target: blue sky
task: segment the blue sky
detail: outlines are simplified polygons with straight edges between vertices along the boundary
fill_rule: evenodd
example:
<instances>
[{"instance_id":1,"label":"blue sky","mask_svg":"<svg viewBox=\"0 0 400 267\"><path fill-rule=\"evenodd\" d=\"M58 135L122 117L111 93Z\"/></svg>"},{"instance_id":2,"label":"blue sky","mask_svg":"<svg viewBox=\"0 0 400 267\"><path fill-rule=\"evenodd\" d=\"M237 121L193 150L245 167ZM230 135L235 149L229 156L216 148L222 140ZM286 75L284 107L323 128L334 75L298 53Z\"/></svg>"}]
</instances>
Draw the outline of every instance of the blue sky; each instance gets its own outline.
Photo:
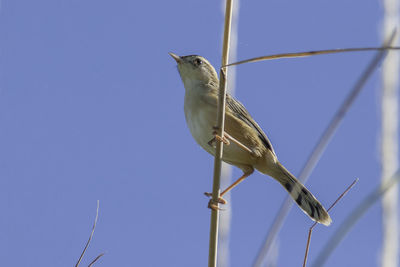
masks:
<instances>
[{"instance_id":1,"label":"blue sky","mask_svg":"<svg viewBox=\"0 0 400 267\"><path fill-rule=\"evenodd\" d=\"M96 266L206 266L208 254L209 210L203 192L211 190L213 159L194 142L186 126L183 113L184 88L168 51L181 55L200 54L216 66L220 65L222 30L222 4L218 1L170 1L36 0L1 0L0 16L0 208L2 212L0 236L1 266L71 266L75 263L88 237L95 214L96 201L100 199L100 215L94 238L87 254L87 261L102 252L107 252ZM299 172L317 139L374 53L355 53L255 63L236 67L236 95L268 135L281 162L295 174ZM370 46L379 46L383 10L380 0L303 1L242 1L239 12L238 59L276 53L321 49ZM306 185L326 207L358 176L360 182L331 212L333 225L328 228L320 226L314 231L310 255L310 263L345 217L379 182L380 68L374 74L346 117ZM250 266L286 194L277 182L257 172L232 191L231 266ZM356 226L330 258L326 266L377 266L380 258L381 234L381 208L376 204ZM301 266L310 221L296 206L290 213L279 238L278 266ZM233 169L234 178L241 174L240 170Z\"/></svg>"}]
</instances>

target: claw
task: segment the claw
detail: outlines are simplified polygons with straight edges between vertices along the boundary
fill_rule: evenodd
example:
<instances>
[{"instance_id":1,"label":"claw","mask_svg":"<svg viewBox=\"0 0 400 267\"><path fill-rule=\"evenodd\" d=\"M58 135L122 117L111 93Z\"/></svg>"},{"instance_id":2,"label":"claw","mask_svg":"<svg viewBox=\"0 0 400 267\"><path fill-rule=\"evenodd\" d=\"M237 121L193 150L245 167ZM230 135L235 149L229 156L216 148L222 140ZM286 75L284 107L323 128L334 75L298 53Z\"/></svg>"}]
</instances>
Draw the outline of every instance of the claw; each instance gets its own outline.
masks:
<instances>
[{"instance_id":1,"label":"claw","mask_svg":"<svg viewBox=\"0 0 400 267\"><path fill-rule=\"evenodd\" d=\"M211 198L212 197L212 193L208 192L204 192L204 195Z\"/></svg>"},{"instance_id":2,"label":"claw","mask_svg":"<svg viewBox=\"0 0 400 267\"><path fill-rule=\"evenodd\" d=\"M209 141L208 144L210 146L214 148L216 148L215 144L214 144L216 140L215 136L214 138Z\"/></svg>"},{"instance_id":3,"label":"claw","mask_svg":"<svg viewBox=\"0 0 400 267\"><path fill-rule=\"evenodd\" d=\"M224 198L220 197L217 201L217 203L222 204L226 204L228 203ZM206 196L211 198L212 197L212 193L206 192L203 194L206 195ZM210 201L211 203L212 198ZM210 206L210 203L209 204Z\"/></svg>"},{"instance_id":4,"label":"claw","mask_svg":"<svg viewBox=\"0 0 400 267\"><path fill-rule=\"evenodd\" d=\"M220 135L215 134L215 139L219 141L220 142L222 142L227 145L230 145L230 142L227 138L219 136Z\"/></svg>"},{"instance_id":5,"label":"claw","mask_svg":"<svg viewBox=\"0 0 400 267\"><path fill-rule=\"evenodd\" d=\"M208 208L216 211L218 210L222 210L223 209L219 208L218 203L214 203L212 199L211 198L208 204Z\"/></svg>"},{"instance_id":6,"label":"claw","mask_svg":"<svg viewBox=\"0 0 400 267\"><path fill-rule=\"evenodd\" d=\"M213 132L214 138L208 143L211 144L217 140L227 145L230 145L230 141L231 141L243 149L247 151L254 156L255 156L255 152L251 149L247 147L239 141L235 139L235 138L231 136L226 132L223 133L224 136L223 137L219 136L217 130L220 128L216 126L214 126L212 127L214 131Z\"/></svg>"},{"instance_id":7,"label":"claw","mask_svg":"<svg viewBox=\"0 0 400 267\"><path fill-rule=\"evenodd\" d=\"M227 145L230 145L230 141L225 136L221 137L218 133L217 130L218 132L219 127L215 126L212 127L213 131L212 133L214 136L214 138L209 141L208 144L213 147L215 147L214 143L217 141L222 142Z\"/></svg>"}]
</instances>

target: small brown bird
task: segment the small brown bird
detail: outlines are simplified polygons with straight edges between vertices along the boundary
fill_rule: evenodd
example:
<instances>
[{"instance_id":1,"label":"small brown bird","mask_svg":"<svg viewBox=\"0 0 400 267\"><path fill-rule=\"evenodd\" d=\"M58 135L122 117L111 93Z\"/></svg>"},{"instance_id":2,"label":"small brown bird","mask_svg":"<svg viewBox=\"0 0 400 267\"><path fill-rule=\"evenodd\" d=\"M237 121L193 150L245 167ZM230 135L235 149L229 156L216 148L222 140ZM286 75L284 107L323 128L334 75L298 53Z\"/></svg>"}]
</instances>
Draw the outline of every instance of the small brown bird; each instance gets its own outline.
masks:
<instances>
[{"instance_id":1,"label":"small brown bird","mask_svg":"<svg viewBox=\"0 0 400 267\"><path fill-rule=\"evenodd\" d=\"M196 55L180 56L170 53L178 65L178 69L185 88L184 110L187 124L193 137L200 146L211 154L215 156L215 147L213 143L217 139L228 144L223 151L223 161L240 168L244 173L241 177L221 193L221 197L251 174L256 169L262 173L270 176L279 182L289 193L298 205L311 219L327 226L331 223L331 218L319 201L279 162L272 146L266 135L241 103L228 94L226 96L226 111L224 137L217 137L215 131L219 83L218 76L214 68L205 58Z\"/></svg>"}]
</instances>

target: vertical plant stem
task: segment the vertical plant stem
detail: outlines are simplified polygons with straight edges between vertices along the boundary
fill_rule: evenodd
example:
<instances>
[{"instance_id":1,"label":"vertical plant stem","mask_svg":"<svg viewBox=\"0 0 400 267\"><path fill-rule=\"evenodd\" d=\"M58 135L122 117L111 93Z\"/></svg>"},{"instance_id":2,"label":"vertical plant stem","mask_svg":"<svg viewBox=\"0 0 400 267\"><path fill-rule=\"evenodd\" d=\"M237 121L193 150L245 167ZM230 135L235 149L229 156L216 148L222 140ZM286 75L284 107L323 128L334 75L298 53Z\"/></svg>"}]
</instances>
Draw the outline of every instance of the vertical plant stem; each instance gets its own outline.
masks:
<instances>
[{"instance_id":1,"label":"vertical plant stem","mask_svg":"<svg viewBox=\"0 0 400 267\"><path fill-rule=\"evenodd\" d=\"M382 169L381 178L383 183L397 170L399 157L398 152L398 148L399 144L398 140L399 136L398 127L398 113L399 59L399 53L395 51L388 51L388 55L383 63L382 72L382 88L381 111L382 120L381 147L381 163ZM399 238L398 185L391 188L382 198L382 230L383 236L382 238L381 267L398 267L399 259L398 253L399 249ZM399 0L383 0L384 10L383 29L382 31L384 38L389 35L392 30L398 26L400 21L399 10L400 4ZM399 34L397 30L396 36L392 45L397 45L399 41Z\"/></svg>"},{"instance_id":2,"label":"vertical plant stem","mask_svg":"<svg viewBox=\"0 0 400 267\"><path fill-rule=\"evenodd\" d=\"M218 235L219 213L219 209L211 209L210 237L209 248L209 254L208 267L216 267L217 259ZM224 136L225 108L226 98L226 73L221 67L220 74L220 83L217 113L217 125L220 136ZM213 182L212 201L217 204L220 196L220 182L223 148L223 142L217 142L214 164L214 173ZM222 62L221 66L227 66L229 54L229 46L232 11L232 0L226 0L226 5L224 31L222 58Z\"/></svg>"},{"instance_id":3,"label":"vertical plant stem","mask_svg":"<svg viewBox=\"0 0 400 267\"><path fill-rule=\"evenodd\" d=\"M232 205L225 205L224 210L220 215L219 230L219 239L217 263L218 267L226 267L230 266L229 261L230 256L229 245L229 241L231 222L231 217ZM237 47L237 37L239 12L240 0L237 0L232 3L232 21L230 38L229 55L229 62L233 62L236 61ZM223 162L221 173L221 188L226 188L232 183L231 173L232 175L232 165L227 164ZM227 77L227 91L230 95L234 95L235 87L235 78L236 68L229 69L229 74ZM224 199L229 203L231 203L231 195L229 191L228 193L224 195ZM221 3L222 7L224 13L225 11L225 0Z\"/></svg>"}]
</instances>

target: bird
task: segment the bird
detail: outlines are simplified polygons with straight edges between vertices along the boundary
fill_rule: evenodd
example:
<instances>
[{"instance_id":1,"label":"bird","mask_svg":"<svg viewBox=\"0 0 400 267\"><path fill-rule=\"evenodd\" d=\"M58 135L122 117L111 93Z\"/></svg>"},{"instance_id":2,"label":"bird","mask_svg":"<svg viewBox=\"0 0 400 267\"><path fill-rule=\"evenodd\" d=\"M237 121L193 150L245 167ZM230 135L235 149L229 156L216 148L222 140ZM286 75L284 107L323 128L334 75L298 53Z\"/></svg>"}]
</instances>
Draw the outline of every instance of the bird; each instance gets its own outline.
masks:
<instances>
[{"instance_id":1,"label":"bird","mask_svg":"<svg viewBox=\"0 0 400 267\"><path fill-rule=\"evenodd\" d=\"M214 67L203 57L196 55L179 56L173 53L168 54L176 61L178 70L185 89L184 106L184 112L187 125L195 141L207 152L215 156L216 151L215 146L215 141L221 141L225 143L222 160L227 163L235 166L243 171L243 175L231 185L221 192L219 203L227 203L221 197L249 176L256 170L275 179L283 186L304 213L308 215L312 220L327 226L331 224L332 220L324 207L304 185L280 163L272 145L267 136L243 105L230 94L226 93L226 104L225 125L222 137L217 135L216 129L218 95L219 91L219 79Z\"/></svg>"}]
</instances>

